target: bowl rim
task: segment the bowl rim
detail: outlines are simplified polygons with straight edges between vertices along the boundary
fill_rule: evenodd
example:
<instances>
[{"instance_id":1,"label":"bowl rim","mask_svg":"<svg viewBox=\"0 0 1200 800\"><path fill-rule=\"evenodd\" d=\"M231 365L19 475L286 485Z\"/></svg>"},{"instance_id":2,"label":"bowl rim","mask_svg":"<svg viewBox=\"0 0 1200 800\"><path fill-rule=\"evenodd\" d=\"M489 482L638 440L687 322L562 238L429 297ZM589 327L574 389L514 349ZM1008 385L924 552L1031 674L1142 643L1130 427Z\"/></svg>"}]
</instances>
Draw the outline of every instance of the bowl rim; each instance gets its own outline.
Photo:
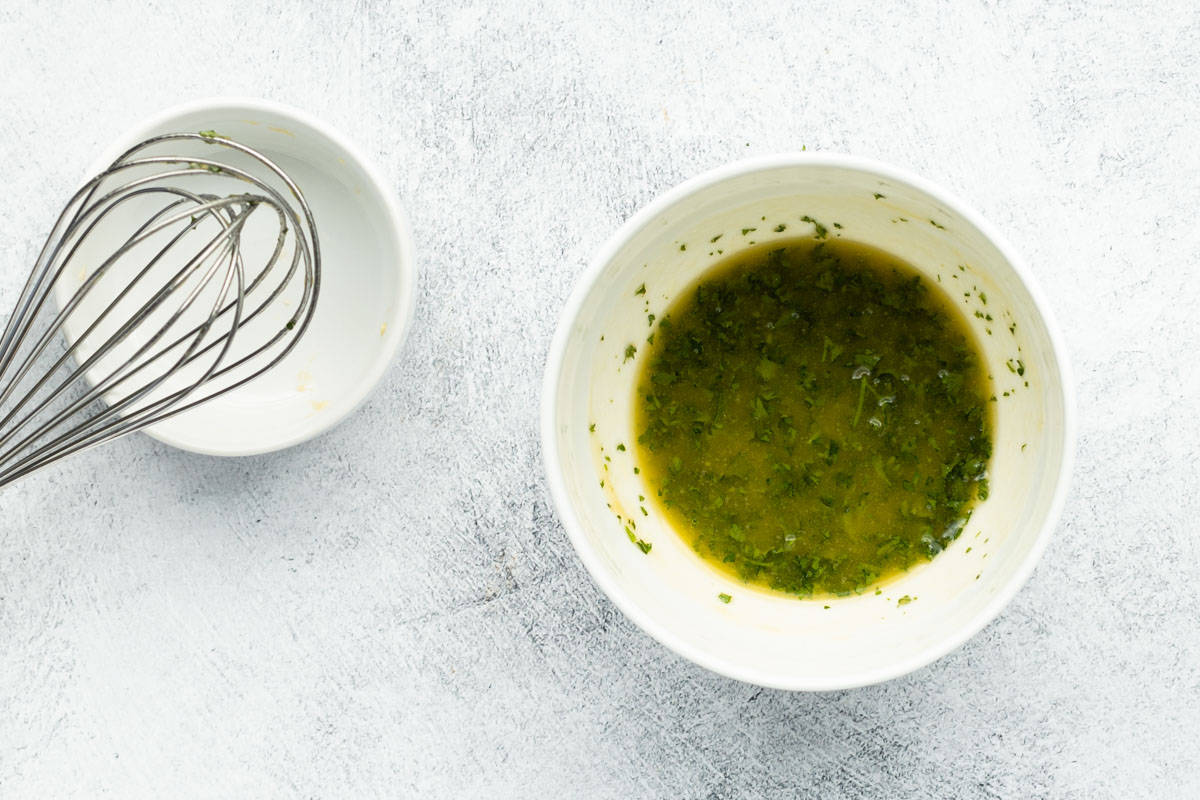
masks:
<instances>
[{"instance_id":1,"label":"bowl rim","mask_svg":"<svg viewBox=\"0 0 1200 800\"><path fill-rule=\"evenodd\" d=\"M185 451L211 456L234 457L259 455L283 450L310 440L331 430L358 410L376 388L407 338L415 315L419 266L416 260L411 225L389 182L374 163L358 146L332 126L303 110L271 100L239 96L214 96L180 103L143 118L122 131L89 166L86 176L99 174L132 145L146 138L149 132L183 116L210 111L269 114L307 126L331 142L345 159L362 170L373 192L382 199L382 209L388 224L386 232L398 256L391 264L397 275L396 291L391 299L391 313L381 347L370 368L344 396L351 401L339 412L315 416L301 432L268 445L218 448L181 441L150 426L140 431L163 443Z\"/></svg>"},{"instance_id":2,"label":"bowl rim","mask_svg":"<svg viewBox=\"0 0 1200 800\"><path fill-rule=\"evenodd\" d=\"M871 159L836 152L782 152L733 161L690 178L658 195L620 226L595 253L577 282L562 311L548 354L543 381L540 430L544 465L551 498L570 541L593 580L609 598L638 627L672 651L718 674L764 687L788 690L825 691L856 688L886 681L913 672L956 649L992 621L1026 583L1043 554L1062 514L1075 458L1076 436L1075 390L1065 342L1048 303L1024 259L992 224L956 195L906 169ZM1046 328L1060 376L1058 387L1065 411L1061 437L1063 454L1050 504L1033 544L997 594L963 625L908 658L875 668L821 680L792 677L782 671L762 669L696 648L630 599L590 546L568 494L555 431L555 412L566 344L585 299L619 250L665 211L695 193L738 176L798 166L838 167L867 173L916 188L961 216L997 248L1030 294L1035 309Z\"/></svg>"}]
</instances>

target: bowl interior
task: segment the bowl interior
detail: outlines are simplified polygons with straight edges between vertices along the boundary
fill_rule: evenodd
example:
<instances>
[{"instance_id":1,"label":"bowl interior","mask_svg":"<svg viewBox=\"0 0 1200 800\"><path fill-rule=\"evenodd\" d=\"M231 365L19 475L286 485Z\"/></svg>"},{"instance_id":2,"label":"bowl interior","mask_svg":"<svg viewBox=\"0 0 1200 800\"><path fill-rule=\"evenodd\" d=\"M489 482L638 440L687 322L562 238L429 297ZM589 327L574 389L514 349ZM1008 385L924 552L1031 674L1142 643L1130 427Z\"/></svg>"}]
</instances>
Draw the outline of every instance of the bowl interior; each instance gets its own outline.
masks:
<instances>
[{"instance_id":1,"label":"bowl interior","mask_svg":"<svg viewBox=\"0 0 1200 800\"><path fill-rule=\"evenodd\" d=\"M320 290L311 324L293 351L271 371L221 397L152 426L145 432L169 444L202 453L236 455L266 452L288 446L327 430L355 409L378 380L402 340L412 315L414 265L407 225L390 194L350 146L312 120L285 108L260 102L199 104L167 113L129 132L94 166L96 173L138 141L163 133L212 130L262 152L284 170L300 188L315 218L322 260ZM248 160L223 148L197 141L170 144L172 154L209 158L239 166ZM246 252L270 250L277 229L247 227L242 239ZM297 296L294 292L281 296L262 323L277 326L292 314ZM55 288L60 308L87 273L65 275ZM249 348L255 332L249 330L235 338L235 347ZM237 190L215 177L211 191L222 195ZM203 192L206 187L190 182L187 188ZM128 213L139 211L131 204Z\"/></svg>"},{"instance_id":2,"label":"bowl interior","mask_svg":"<svg viewBox=\"0 0 1200 800\"><path fill-rule=\"evenodd\" d=\"M568 307L547 378L547 453L552 487L574 544L600 585L647 631L686 656L733 677L778 687L820 689L862 685L912 670L954 647L992 617L1031 571L1060 503L1057 491L1070 454L1064 374L1052 334L1022 276L997 245L954 204L889 171L801 158L785 165L748 169L680 188L620 232ZM990 498L978 506L962 536L938 557L883 586L881 593L833 599L798 600L753 589L706 566L642 497L655 494L635 471L634 388L649 331L648 313L661 317L674 298L710 266L752 244L813 233L815 219L834 236L871 244L904 258L959 303L981 346L997 394ZM654 546L648 555L631 543L618 516L637 519L637 534ZM728 605L717 600L720 592L734 597ZM630 344L639 350L627 360Z\"/></svg>"}]
</instances>

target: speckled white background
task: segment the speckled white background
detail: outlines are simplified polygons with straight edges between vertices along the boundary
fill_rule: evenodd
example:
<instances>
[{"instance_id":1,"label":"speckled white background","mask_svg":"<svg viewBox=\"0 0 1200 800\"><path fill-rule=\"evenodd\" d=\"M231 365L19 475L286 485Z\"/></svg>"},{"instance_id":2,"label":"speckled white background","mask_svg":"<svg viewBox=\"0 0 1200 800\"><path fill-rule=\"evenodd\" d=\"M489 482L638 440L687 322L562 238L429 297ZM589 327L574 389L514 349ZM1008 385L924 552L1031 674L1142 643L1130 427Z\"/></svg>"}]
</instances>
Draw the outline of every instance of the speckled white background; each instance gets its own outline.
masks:
<instances>
[{"instance_id":1,"label":"speckled white background","mask_svg":"<svg viewBox=\"0 0 1200 800\"><path fill-rule=\"evenodd\" d=\"M0 491L0 793L4 798L85 796L332 797L1183 797L1200 795L1200 492L1200 372L1195 366L1200 285L1200 7L1193 2L816 2L804 5L610 0L537 4L497 0L459 3L17 2L0 5L0 307L6 312L58 207L99 150L135 120L181 100L216 94L256 95L297 105L344 129L377 159L412 216L423 273L414 334L364 410L321 440L272 456L227 461L176 452L139 435ZM958 651L909 677L863 690L817 695L764 691L712 675L669 653L629 624L589 581L549 507L539 456L536 414L542 367L557 313L590 254L634 209L682 179L735 158L805 146L875 157L907 166L967 197L1024 251L1059 316L1077 369L1081 436L1077 472L1062 523L1032 580L1000 618Z\"/></svg>"}]
</instances>

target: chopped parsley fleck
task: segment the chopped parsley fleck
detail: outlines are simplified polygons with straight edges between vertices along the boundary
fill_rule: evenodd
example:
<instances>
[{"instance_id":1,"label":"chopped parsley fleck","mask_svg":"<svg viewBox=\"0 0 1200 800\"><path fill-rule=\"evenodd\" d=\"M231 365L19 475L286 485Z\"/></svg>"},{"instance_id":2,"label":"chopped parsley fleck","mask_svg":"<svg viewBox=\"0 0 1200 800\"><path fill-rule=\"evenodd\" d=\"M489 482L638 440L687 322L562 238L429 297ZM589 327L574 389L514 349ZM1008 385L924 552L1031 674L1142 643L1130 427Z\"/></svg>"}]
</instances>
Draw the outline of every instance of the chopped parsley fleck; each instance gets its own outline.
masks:
<instances>
[{"instance_id":1,"label":"chopped parsley fleck","mask_svg":"<svg viewBox=\"0 0 1200 800\"><path fill-rule=\"evenodd\" d=\"M719 593L717 596L720 601L725 604L729 604L732 600L732 596L727 593Z\"/></svg>"},{"instance_id":2,"label":"chopped parsley fleck","mask_svg":"<svg viewBox=\"0 0 1200 800\"><path fill-rule=\"evenodd\" d=\"M220 173L224 170L219 166L214 164L204 164L197 162L188 162L188 168L195 170L204 170L215 174Z\"/></svg>"},{"instance_id":3,"label":"chopped parsley fleck","mask_svg":"<svg viewBox=\"0 0 1200 800\"><path fill-rule=\"evenodd\" d=\"M810 216L805 215L800 218L803 222L811 223L814 227L814 236L819 239L823 239L826 238L828 231L826 227Z\"/></svg>"}]
</instances>

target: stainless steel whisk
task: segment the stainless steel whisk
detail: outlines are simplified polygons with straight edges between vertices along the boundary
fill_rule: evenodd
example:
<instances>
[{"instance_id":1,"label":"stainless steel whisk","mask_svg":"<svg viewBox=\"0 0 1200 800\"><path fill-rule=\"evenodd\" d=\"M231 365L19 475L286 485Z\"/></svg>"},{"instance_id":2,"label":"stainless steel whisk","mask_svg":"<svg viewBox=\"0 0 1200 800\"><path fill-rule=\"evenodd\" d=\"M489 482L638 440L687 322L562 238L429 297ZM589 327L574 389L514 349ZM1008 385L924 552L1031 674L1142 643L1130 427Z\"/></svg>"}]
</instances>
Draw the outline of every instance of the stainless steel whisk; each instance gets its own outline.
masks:
<instances>
[{"instance_id":1,"label":"stainless steel whisk","mask_svg":"<svg viewBox=\"0 0 1200 800\"><path fill-rule=\"evenodd\" d=\"M131 148L73 195L51 231L0 339L0 487L65 457L159 422L240 387L276 366L296 345L312 319L320 287L320 254L313 214L299 189L282 169L256 150L211 132L158 135ZM185 147L223 160L178 153Z\"/></svg>"}]
</instances>

